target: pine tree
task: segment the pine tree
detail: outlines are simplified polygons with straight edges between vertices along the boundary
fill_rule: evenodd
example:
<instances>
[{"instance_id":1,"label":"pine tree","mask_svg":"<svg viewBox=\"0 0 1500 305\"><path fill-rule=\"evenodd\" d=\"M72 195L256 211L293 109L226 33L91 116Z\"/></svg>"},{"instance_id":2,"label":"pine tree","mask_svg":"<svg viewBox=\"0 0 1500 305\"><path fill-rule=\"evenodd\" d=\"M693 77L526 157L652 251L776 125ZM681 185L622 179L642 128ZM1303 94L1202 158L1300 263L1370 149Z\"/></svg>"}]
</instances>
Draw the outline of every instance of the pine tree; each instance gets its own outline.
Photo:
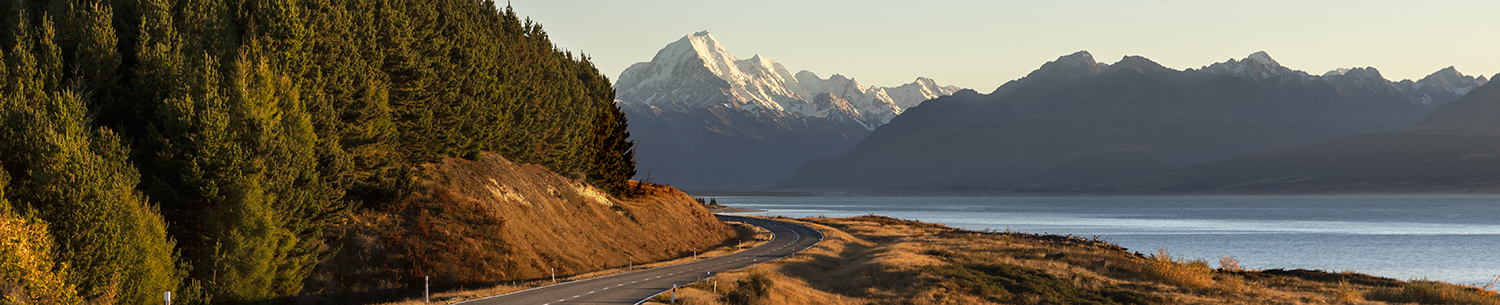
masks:
<instances>
[{"instance_id":1,"label":"pine tree","mask_svg":"<svg viewBox=\"0 0 1500 305\"><path fill-rule=\"evenodd\" d=\"M69 81L76 87L64 87L59 79L62 56L54 41L55 33L50 19L43 15L38 25L25 24L27 10L18 10L13 20L21 21L14 36L17 43L2 65L14 67L6 78L13 82L5 91L3 136L8 140L0 145L0 151L6 151L5 168L20 187L8 196L13 200L27 203L27 213L46 221L50 232L56 239L58 259L71 268L66 281L77 287L79 295L94 302L142 303L155 298L160 292L174 290L181 277L174 260L173 241L167 237L163 220L135 188L139 177L127 160L128 152L119 143L119 139L106 129L92 129L87 122L84 99L78 94L77 81Z\"/></svg>"},{"instance_id":2,"label":"pine tree","mask_svg":"<svg viewBox=\"0 0 1500 305\"><path fill-rule=\"evenodd\" d=\"M29 215L19 215L5 198L5 192L9 179L4 171L0 171L0 289L7 291L18 291L19 299L6 298L6 301L24 304L77 304L83 301L77 296L76 287L66 282L69 272L64 264L59 264L55 258L53 238L48 231L46 222ZM3 107L4 101L0 101L0 107Z\"/></svg>"}]
</instances>

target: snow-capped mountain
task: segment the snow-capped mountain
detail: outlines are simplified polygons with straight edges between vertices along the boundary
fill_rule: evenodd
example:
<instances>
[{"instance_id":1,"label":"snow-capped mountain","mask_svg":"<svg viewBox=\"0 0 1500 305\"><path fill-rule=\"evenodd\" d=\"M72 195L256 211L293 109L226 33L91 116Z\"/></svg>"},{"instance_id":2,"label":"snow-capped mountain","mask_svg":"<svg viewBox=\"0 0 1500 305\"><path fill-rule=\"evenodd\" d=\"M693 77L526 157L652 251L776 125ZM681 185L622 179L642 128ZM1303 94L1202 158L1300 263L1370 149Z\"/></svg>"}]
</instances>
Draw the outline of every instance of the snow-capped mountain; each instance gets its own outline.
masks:
<instances>
[{"instance_id":1,"label":"snow-capped mountain","mask_svg":"<svg viewBox=\"0 0 1500 305\"><path fill-rule=\"evenodd\" d=\"M921 103L870 133L846 155L808 160L777 187L961 190L1005 190L1019 192L1089 192L1110 190L1118 184L1165 173L1174 169L1358 135L1398 132L1414 125L1435 108L1452 109L1450 119L1441 120L1422 132L1436 133L1452 130L1494 129L1493 111L1476 111L1456 101L1462 92L1484 93L1483 78L1472 78L1448 68L1417 81L1390 82L1373 68L1343 69L1317 76L1283 66L1264 52L1184 71L1170 69L1141 56L1127 56L1108 64L1098 62L1087 52L1076 52L1046 63L1023 78L1007 82L988 95L968 90ZM1236 183L1259 185L1262 179L1278 180L1261 176ZM1346 167L1328 172L1347 176ZM1251 165L1245 172L1259 170Z\"/></svg>"},{"instance_id":2,"label":"snow-capped mountain","mask_svg":"<svg viewBox=\"0 0 1500 305\"><path fill-rule=\"evenodd\" d=\"M744 110L761 111L769 110L789 112L811 117L826 118L833 114L835 120L853 120L869 130L887 122L907 109L929 99L951 94L961 89L955 86L941 86L931 79L918 77L915 82L897 87L866 86L853 79L837 74L825 80L806 70L793 74L782 65L759 55L743 60L736 58L707 31L686 36L666 46L649 62L637 63L623 71L615 84L616 98L626 102L637 102L655 106L670 105L699 108L723 106ZM819 99L825 93L837 98Z\"/></svg>"},{"instance_id":3,"label":"snow-capped mountain","mask_svg":"<svg viewBox=\"0 0 1500 305\"><path fill-rule=\"evenodd\" d=\"M1274 77L1290 75L1300 77L1310 77L1304 72L1298 71L1282 66L1274 60L1264 51L1259 51L1252 54L1242 60L1229 59L1227 62L1217 63L1203 67L1202 71L1210 74L1229 75L1259 81Z\"/></svg>"},{"instance_id":4,"label":"snow-capped mountain","mask_svg":"<svg viewBox=\"0 0 1500 305\"><path fill-rule=\"evenodd\" d=\"M1372 94L1404 97L1407 101L1429 107L1435 107L1458 99L1471 90L1488 82L1484 76L1476 77L1464 75L1451 66L1433 73L1418 81L1404 80L1397 82L1386 79L1374 67L1354 68L1339 68L1320 75L1312 75L1305 72L1282 66L1263 51L1253 53L1241 60L1232 59L1202 67L1200 71L1212 74L1235 76L1258 82L1269 82L1282 83L1290 81L1311 82L1325 82L1333 86L1340 92L1346 94L1357 91L1359 96Z\"/></svg>"},{"instance_id":5,"label":"snow-capped mountain","mask_svg":"<svg viewBox=\"0 0 1500 305\"><path fill-rule=\"evenodd\" d=\"M1396 84L1400 89L1416 101L1430 105L1433 101L1450 100L1455 100L1464 96L1474 89L1487 83L1489 81L1483 76L1476 77L1464 75L1451 66L1427 76L1418 81L1404 80Z\"/></svg>"}]
</instances>

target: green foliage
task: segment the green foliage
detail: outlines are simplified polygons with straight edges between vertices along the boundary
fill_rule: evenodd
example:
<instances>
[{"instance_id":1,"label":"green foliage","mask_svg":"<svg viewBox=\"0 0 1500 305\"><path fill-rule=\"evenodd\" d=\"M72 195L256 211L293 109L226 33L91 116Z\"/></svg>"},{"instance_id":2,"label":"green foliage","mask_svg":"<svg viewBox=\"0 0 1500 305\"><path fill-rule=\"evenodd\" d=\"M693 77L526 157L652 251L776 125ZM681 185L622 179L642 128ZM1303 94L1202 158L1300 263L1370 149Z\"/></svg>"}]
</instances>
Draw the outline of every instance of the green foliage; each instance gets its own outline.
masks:
<instances>
[{"instance_id":1,"label":"green foliage","mask_svg":"<svg viewBox=\"0 0 1500 305\"><path fill-rule=\"evenodd\" d=\"M5 119L0 128L0 151L6 151L3 168L13 178L12 191L5 194L10 201L24 204L15 207L44 221L56 244L55 257L67 267L67 285L76 285L78 296L99 303L143 303L156 298L163 291L175 290L182 277L175 261L172 240L166 236L164 221L136 188L140 177L128 161L128 150L121 146L119 137L107 129L93 129L88 125L84 98L79 94L80 81L63 82L63 54L56 41L60 42L50 17L30 18L26 9L18 9L7 19L19 22L13 27L15 44L0 65L12 68L4 75L9 84L0 91L0 114Z\"/></svg>"},{"instance_id":2,"label":"green foliage","mask_svg":"<svg viewBox=\"0 0 1500 305\"><path fill-rule=\"evenodd\" d=\"M7 197L27 219L16 228L47 228L57 266L27 265L66 273L66 284L83 300L100 303L145 303L170 290L185 304L260 302L298 294L312 267L333 253L323 232L358 206L390 210L409 193L417 165L449 157L478 158L481 151L493 151L517 162L539 164L559 173L576 173L608 192L622 196L634 171L633 148L609 81L585 57L556 49L539 26L487 1L331 0L133 0L0 0L0 146L0 167L13 178Z\"/></svg>"},{"instance_id":3,"label":"green foliage","mask_svg":"<svg viewBox=\"0 0 1500 305\"><path fill-rule=\"evenodd\" d=\"M45 222L32 216L23 216L14 212L5 197L4 189L8 183L8 176L0 170L0 294L0 304L78 304L82 300L77 296L76 287L66 281L68 274L66 266L57 262L53 253L54 244Z\"/></svg>"}]
</instances>

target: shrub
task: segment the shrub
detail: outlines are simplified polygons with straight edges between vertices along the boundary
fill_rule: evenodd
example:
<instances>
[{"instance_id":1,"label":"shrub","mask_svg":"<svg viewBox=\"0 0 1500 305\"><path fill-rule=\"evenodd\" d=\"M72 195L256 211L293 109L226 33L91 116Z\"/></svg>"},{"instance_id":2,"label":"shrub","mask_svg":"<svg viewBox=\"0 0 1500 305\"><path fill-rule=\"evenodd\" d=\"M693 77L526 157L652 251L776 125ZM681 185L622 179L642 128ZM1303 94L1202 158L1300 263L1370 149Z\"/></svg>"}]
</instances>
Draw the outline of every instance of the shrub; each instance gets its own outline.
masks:
<instances>
[{"instance_id":1,"label":"shrub","mask_svg":"<svg viewBox=\"0 0 1500 305\"><path fill-rule=\"evenodd\" d=\"M733 290L728 291L720 298L727 304L743 305L760 304L768 295L771 284L771 280L765 275L756 271L752 271L747 278L737 281L736 286Z\"/></svg>"},{"instance_id":2,"label":"shrub","mask_svg":"<svg viewBox=\"0 0 1500 305\"><path fill-rule=\"evenodd\" d=\"M1445 304L1477 304L1481 305L1494 304L1500 304L1500 296L1496 292L1488 291L1479 288L1432 281L1416 280L1397 287L1378 288L1370 292L1367 297L1372 300L1396 303Z\"/></svg>"},{"instance_id":3,"label":"shrub","mask_svg":"<svg viewBox=\"0 0 1500 305\"><path fill-rule=\"evenodd\" d=\"M1244 270L1239 264L1238 260L1230 256L1224 255L1219 259L1220 270L1227 271L1240 271Z\"/></svg>"},{"instance_id":4,"label":"shrub","mask_svg":"<svg viewBox=\"0 0 1500 305\"><path fill-rule=\"evenodd\" d=\"M1337 287L1336 294L1336 300L1342 303L1355 303L1364 301L1364 299L1356 289L1351 284L1346 281L1340 281Z\"/></svg>"},{"instance_id":5,"label":"shrub","mask_svg":"<svg viewBox=\"0 0 1500 305\"><path fill-rule=\"evenodd\" d=\"M1206 261L1199 259L1188 261L1180 259L1173 259L1166 249L1162 249L1150 256L1142 269L1142 273L1146 278L1157 281L1181 287L1195 288L1199 289L1215 287L1216 283L1213 279L1213 271Z\"/></svg>"}]
</instances>

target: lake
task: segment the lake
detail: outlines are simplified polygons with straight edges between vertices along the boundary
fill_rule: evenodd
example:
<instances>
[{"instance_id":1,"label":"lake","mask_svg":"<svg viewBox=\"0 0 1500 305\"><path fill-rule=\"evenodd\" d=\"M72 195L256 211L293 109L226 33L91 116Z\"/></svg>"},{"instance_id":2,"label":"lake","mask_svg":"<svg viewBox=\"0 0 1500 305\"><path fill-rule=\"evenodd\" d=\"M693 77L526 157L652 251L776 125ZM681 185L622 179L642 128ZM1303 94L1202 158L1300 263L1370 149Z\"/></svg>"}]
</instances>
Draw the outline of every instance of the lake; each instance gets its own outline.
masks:
<instances>
[{"instance_id":1,"label":"lake","mask_svg":"<svg viewBox=\"0 0 1500 305\"><path fill-rule=\"evenodd\" d=\"M740 196L710 197L727 206L768 210L760 215L848 217L871 214L936 223L973 230L992 230L1097 237L1148 255L1163 247L1175 256L1204 259L1216 266L1220 255L1235 257L1242 267L1260 269L1314 269L1338 272L1347 270L1404 280L1423 278L1461 284L1487 283L1500 273L1500 195L1318 195L1226 196L942 196L930 197L908 196Z\"/></svg>"}]
</instances>

